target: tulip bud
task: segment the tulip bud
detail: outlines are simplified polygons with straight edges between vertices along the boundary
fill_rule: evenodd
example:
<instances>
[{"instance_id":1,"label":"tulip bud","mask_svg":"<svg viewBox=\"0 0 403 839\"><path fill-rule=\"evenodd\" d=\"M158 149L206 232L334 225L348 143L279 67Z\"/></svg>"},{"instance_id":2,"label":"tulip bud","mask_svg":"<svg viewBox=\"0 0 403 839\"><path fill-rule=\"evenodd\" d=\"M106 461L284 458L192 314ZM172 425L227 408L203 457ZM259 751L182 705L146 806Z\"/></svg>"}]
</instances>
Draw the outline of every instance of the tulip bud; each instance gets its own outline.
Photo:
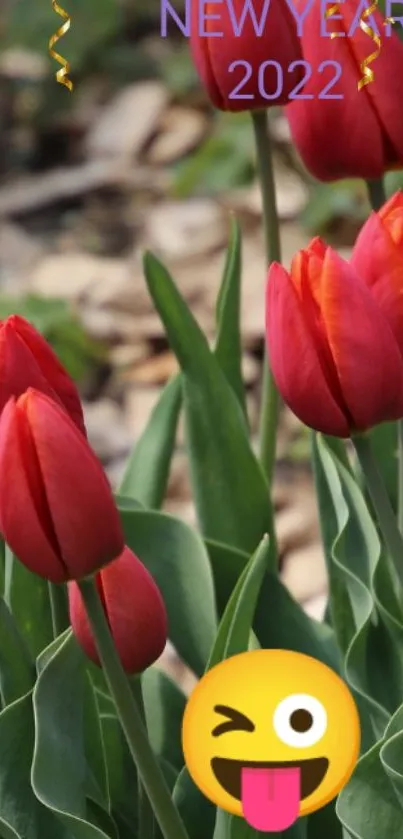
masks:
<instances>
[{"instance_id":1,"label":"tulip bud","mask_svg":"<svg viewBox=\"0 0 403 839\"><path fill-rule=\"evenodd\" d=\"M276 263L271 266L267 285L267 307L266 322L268 351L274 378L285 401L302 422L317 430L334 436L345 437L379 423L403 417L403 359L389 324L365 285L349 264L316 238L294 257L290 273Z\"/></svg>"},{"instance_id":2,"label":"tulip bud","mask_svg":"<svg viewBox=\"0 0 403 839\"><path fill-rule=\"evenodd\" d=\"M167 617L163 599L155 582L146 568L126 545L121 555L96 575L95 580L113 639L123 667L130 674L142 672L154 662L163 652L167 638ZM69 596L70 618L74 634L87 656L98 665L100 661L78 585L72 581L69 585Z\"/></svg>"},{"instance_id":3,"label":"tulip bud","mask_svg":"<svg viewBox=\"0 0 403 839\"><path fill-rule=\"evenodd\" d=\"M46 395L31 388L16 401L13 397L9 400L0 418L0 530L6 541L19 560L35 573L55 583L71 579L78 579L94 572L120 554L124 544L119 516L108 481L100 463L82 434L63 408Z\"/></svg>"},{"instance_id":4,"label":"tulip bud","mask_svg":"<svg viewBox=\"0 0 403 839\"><path fill-rule=\"evenodd\" d=\"M374 74L373 80L358 90L358 84L364 77L362 66L371 53L371 41L360 26L359 19L365 9L358 0L337 4L326 21L325 10L330 10L330 4L315 0L303 24L302 47L304 58L311 66L311 72L303 89L303 95L290 104L286 111L293 139L307 169L319 180L330 181L349 177L380 178L387 169L403 166L403 123L401 115L401 80L403 73L403 43L378 10L371 11L370 26L376 25L381 41L381 46L375 62L368 65Z\"/></svg>"},{"instance_id":5,"label":"tulip bud","mask_svg":"<svg viewBox=\"0 0 403 839\"><path fill-rule=\"evenodd\" d=\"M80 429L85 434L83 413L78 392L74 383L62 366L54 352L39 332L25 319L17 315L12 315L0 323L0 413L11 396L18 397L30 387L32 387L49 395L62 405Z\"/></svg>"},{"instance_id":6,"label":"tulip bud","mask_svg":"<svg viewBox=\"0 0 403 839\"><path fill-rule=\"evenodd\" d=\"M373 297L387 319L390 325L403 356L403 192L397 192L384 205L378 212L373 212L363 226L356 241L350 261L353 267L360 275L367 285Z\"/></svg>"},{"instance_id":7,"label":"tulip bud","mask_svg":"<svg viewBox=\"0 0 403 839\"><path fill-rule=\"evenodd\" d=\"M232 111L243 111L282 105L286 103L292 90L296 88L302 77L301 66L292 67L293 63L302 59L300 40L297 35L296 24L285 0L272 0L269 9L256 15L255 21L244 0L232 0L232 14L226 3L214 6L215 15L210 12L208 4L200 6L197 0L191 0L191 28L190 45L196 68L210 98L218 109Z\"/></svg>"}]
</instances>

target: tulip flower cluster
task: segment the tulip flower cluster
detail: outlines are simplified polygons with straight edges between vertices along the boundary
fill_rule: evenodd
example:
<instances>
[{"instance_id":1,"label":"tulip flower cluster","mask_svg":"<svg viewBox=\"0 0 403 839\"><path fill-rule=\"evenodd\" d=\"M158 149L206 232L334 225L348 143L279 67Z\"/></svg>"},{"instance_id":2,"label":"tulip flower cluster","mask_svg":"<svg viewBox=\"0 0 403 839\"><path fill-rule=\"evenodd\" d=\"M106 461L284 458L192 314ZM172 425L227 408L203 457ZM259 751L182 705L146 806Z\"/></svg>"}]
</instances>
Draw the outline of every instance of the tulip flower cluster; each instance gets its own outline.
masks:
<instances>
[{"instance_id":1,"label":"tulip flower cluster","mask_svg":"<svg viewBox=\"0 0 403 839\"><path fill-rule=\"evenodd\" d=\"M306 425L334 436L346 437L382 422L403 418L403 193L396 193L378 213L372 213L359 235L349 263L317 238L295 256L289 273L277 263L270 266L267 287L267 341L271 367L278 387L285 401Z\"/></svg>"},{"instance_id":2,"label":"tulip flower cluster","mask_svg":"<svg viewBox=\"0 0 403 839\"><path fill-rule=\"evenodd\" d=\"M102 467L87 441L81 404L76 387L42 336L23 317L11 316L0 327L0 532L15 555L31 571L56 584L83 578L98 572L96 580L122 662L132 672L140 672L160 655L166 642L166 615L161 596L149 573L141 563L125 546L120 519L110 486ZM78 640L92 658L98 660L93 640L78 597L73 590L71 594L72 622Z\"/></svg>"},{"instance_id":3,"label":"tulip flower cluster","mask_svg":"<svg viewBox=\"0 0 403 839\"><path fill-rule=\"evenodd\" d=\"M216 14L206 14L202 29L195 2L191 22L191 45L194 62L211 101L218 108L231 111L252 110L285 105L293 139L304 163L313 175L324 182L346 177L379 178L386 170L403 165L403 123L401 117L401 80L403 72L403 42L379 10L372 11L369 23L381 41L373 80L358 92L358 85L363 77L363 63L369 56L371 42L357 21L366 7L356 0L341 3L331 8L320 0L300 4L291 12L288 0L272 0L268 10L266 4L233 0L230 9L225 3L215 8Z\"/></svg>"}]
</instances>

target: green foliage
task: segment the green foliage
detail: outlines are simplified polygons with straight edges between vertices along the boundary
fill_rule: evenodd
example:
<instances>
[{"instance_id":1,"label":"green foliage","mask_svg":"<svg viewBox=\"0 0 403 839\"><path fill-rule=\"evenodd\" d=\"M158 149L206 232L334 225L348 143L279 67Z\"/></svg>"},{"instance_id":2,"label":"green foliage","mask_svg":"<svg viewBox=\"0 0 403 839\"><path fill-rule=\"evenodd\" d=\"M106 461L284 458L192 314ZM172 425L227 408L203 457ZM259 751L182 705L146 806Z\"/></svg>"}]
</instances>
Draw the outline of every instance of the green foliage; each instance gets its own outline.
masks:
<instances>
[{"instance_id":1,"label":"green foliage","mask_svg":"<svg viewBox=\"0 0 403 839\"><path fill-rule=\"evenodd\" d=\"M53 637L49 597L48 583L38 576L32 573L16 559L7 547L5 564L4 598L12 614L27 647L34 658L48 645ZM38 621L38 615L42 617Z\"/></svg>"},{"instance_id":2,"label":"green foliage","mask_svg":"<svg viewBox=\"0 0 403 839\"><path fill-rule=\"evenodd\" d=\"M330 609L325 624L311 619L285 588L279 576L271 497L252 445L246 417L240 330L241 243L238 225L233 225L216 307L217 333L213 350L164 266L148 253L145 259L146 282L181 370L168 384L132 454L116 500L127 545L135 552L158 584L167 608L170 640L184 663L199 677L226 658L251 649L281 649L304 653L325 663L346 679L357 701L362 725L361 755L351 779L337 800L298 821L275 839L374 839L400 833L403 814L403 607L387 552L367 501L362 480L350 464L342 441L315 435L312 452L322 537L330 586ZM128 681L116 705L118 663L108 652L108 629L105 621L103 659L113 663L108 675L88 661L69 628L54 639L48 583L29 573L0 541L0 838L12 839L161 839L162 831L153 824L145 795L156 765L161 771L159 795L171 793L191 839L258 839L263 836L239 818L217 809L195 786L184 764L180 732L187 696L158 666ZM165 496L181 407L186 418L187 450L200 533L160 509ZM17 309L40 329L63 357L66 345L86 348L86 340L63 302L26 297ZM391 499L396 507L396 426L388 425L371 435ZM143 711L150 746L138 775L133 759L133 734L126 707L136 719L132 698L139 703L139 717L134 727L141 743ZM0 300L0 319L16 309L15 301ZM81 591L91 591L90 581L84 580ZM133 591L133 611L140 593ZM115 592L117 616L120 591Z\"/></svg>"},{"instance_id":3,"label":"green foliage","mask_svg":"<svg viewBox=\"0 0 403 839\"><path fill-rule=\"evenodd\" d=\"M112 39L117 32L121 21L120 5L109 0L89 0L84 4L77 0L67 0L63 7L70 16L72 21L71 29L56 48L70 61L74 74L79 72L88 56L98 50L107 39ZM47 55L48 41L61 25L63 19L53 11L51 3L37 2L34 7L28 0L19 0L18 2L8 4L7 25L2 36L2 48L18 46ZM55 71L60 67L55 62ZM50 69L54 65L50 63Z\"/></svg>"},{"instance_id":4,"label":"green foliage","mask_svg":"<svg viewBox=\"0 0 403 839\"><path fill-rule=\"evenodd\" d=\"M243 413L235 394L201 331L167 271L154 257L149 254L145 258L145 271L148 288L166 329L169 341L182 369L188 448L194 496L201 528L206 537L227 543L246 550L252 550L263 534L272 530L270 504L265 479L248 440Z\"/></svg>"},{"instance_id":5,"label":"green foliage","mask_svg":"<svg viewBox=\"0 0 403 839\"><path fill-rule=\"evenodd\" d=\"M161 506L164 499L176 437L176 432L182 400L181 377L178 375L166 385L143 433L133 449L127 464L120 488L122 494L136 499L148 507L157 509Z\"/></svg>"},{"instance_id":6,"label":"green foliage","mask_svg":"<svg viewBox=\"0 0 403 839\"><path fill-rule=\"evenodd\" d=\"M325 233L334 221L346 218L356 223L363 223L368 216L369 208L369 202L364 182L357 180L351 180L337 181L329 184L316 183L311 187L307 203L300 215L300 222L307 231L316 235Z\"/></svg>"},{"instance_id":7,"label":"green foliage","mask_svg":"<svg viewBox=\"0 0 403 839\"><path fill-rule=\"evenodd\" d=\"M246 397L242 374L242 350L240 325L242 253L240 227L234 219L231 226L231 233L222 280L217 299L216 313L217 327L217 336L215 350L215 356L228 382L232 388L246 417Z\"/></svg>"},{"instance_id":8,"label":"green foliage","mask_svg":"<svg viewBox=\"0 0 403 839\"><path fill-rule=\"evenodd\" d=\"M375 736L379 736L399 702L403 687L403 671L400 651L403 640L403 611L396 598L381 550L381 543L362 494L352 475L322 438L318 438L315 447L315 462L321 519L330 578L332 582L331 593L332 621L345 657L345 669L349 682L361 698L363 706L370 717Z\"/></svg>"},{"instance_id":9,"label":"green foliage","mask_svg":"<svg viewBox=\"0 0 403 839\"><path fill-rule=\"evenodd\" d=\"M194 155L177 165L174 191L175 197L186 197L200 190L212 194L251 182L253 175L253 144L251 136L248 114L233 114L220 113L216 117L214 130L200 147Z\"/></svg>"},{"instance_id":10,"label":"green foliage","mask_svg":"<svg viewBox=\"0 0 403 839\"><path fill-rule=\"evenodd\" d=\"M203 670L216 628L215 602L211 571L206 550L198 534L180 520L166 514L149 511L124 510L120 507L122 520L126 542L148 569L156 581L163 595L168 614L170 639L184 660L195 673L200 674Z\"/></svg>"}]
</instances>

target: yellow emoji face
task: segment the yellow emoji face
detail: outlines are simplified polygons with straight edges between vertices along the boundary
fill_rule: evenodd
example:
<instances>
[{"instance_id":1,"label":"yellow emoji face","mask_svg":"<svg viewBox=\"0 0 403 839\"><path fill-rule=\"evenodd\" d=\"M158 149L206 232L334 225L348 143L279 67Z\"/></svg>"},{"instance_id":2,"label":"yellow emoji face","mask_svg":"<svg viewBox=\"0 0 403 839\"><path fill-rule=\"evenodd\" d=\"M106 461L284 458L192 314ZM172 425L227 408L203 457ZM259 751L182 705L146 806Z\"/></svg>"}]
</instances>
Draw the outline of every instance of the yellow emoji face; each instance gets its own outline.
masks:
<instances>
[{"instance_id":1,"label":"yellow emoji face","mask_svg":"<svg viewBox=\"0 0 403 839\"><path fill-rule=\"evenodd\" d=\"M192 693L185 710L182 732L183 751L187 767L195 783L207 798L226 811L241 816L258 831L271 832L286 830L299 817L321 808L336 795L349 779L358 756L360 744L360 723L355 703L347 686L332 670L317 660L302 654L280 650L256 650L229 658L207 672Z\"/></svg>"}]
</instances>

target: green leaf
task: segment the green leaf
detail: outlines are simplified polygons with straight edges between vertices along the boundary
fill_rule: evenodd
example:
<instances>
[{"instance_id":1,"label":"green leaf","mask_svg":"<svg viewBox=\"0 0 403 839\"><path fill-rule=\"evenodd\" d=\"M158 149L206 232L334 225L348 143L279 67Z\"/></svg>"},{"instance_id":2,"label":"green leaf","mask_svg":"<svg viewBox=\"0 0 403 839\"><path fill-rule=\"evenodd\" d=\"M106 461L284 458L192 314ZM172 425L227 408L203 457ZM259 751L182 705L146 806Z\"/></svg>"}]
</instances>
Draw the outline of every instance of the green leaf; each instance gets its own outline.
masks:
<instances>
[{"instance_id":1,"label":"green leaf","mask_svg":"<svg viewBox=\"0 0 403 839\"><path fill-rule=\"evenodd\" d=\"M0 688L2 701L5 706L32 690L36 676L34 662L30 655L27 647L19 631L15 621L4 600L0 597Z\"/></svg>"},{"instance_id":2,"label":"green leaf","mask_svg":"<svg viewBox=\"0 0 403 839\"><path fill-rule=\"evenodd\" d=\"M240 315L241 293L241 271L242 267L241 244L241 234L239 226L236 220L232 220L231 227L231 235L227 253L222 282L218 295L216 311L217 327L217 337L214 354L228 382L232 388L246 417L247 417L245 391L242 373L242 348Z\"/></svg>"},{"instance_id":3,"label":"green leaf","mask_svg":"<svg viewBox=\"0 0 403 839\"><path fill-rule=\"evenodd\" d=\"M401 745L403 730L403 706L400 706L390 721L383 736L359 761L349 782L340 792L336 807L337 815L351 836L361 839L379 839L379 837L400 836L403 816L402 802L396 788L396 783L401 786L402 777L401 772L402 760Z\"/></svg>"},{"instance_id":4,"label":"green leaf","mask_svg":"<svg viewBox=\"0 0 403 839\"><path fill-rule=\"evenodd\" d=\"M207 670L211 668L226 658L248 650L250 637L257 601L262 584L264 575L269 563L269 539L265 536L256 551L250 559L240 576L229 599L218 629L217 635L209 659Z\"/></svg>"},{"instance_id":5,"label":"green leaf","mask_svg":"<svg viewBox=\"0 0 403 839\"><path fill-rule=\"evenodd\" d=\"M288 829L280 833L262 833L249 826L245 820L240 817L235 816L231 816L225 813L220 818L220 833L217 829L219 822L218 818L216 824L217 836L214 833L214 839L263 839L269 835L273 839L306 839L307 835L307 823L308 819L300 819ZM318 839L325 839L321 835Z\"/></svg>"},{"instance_id":6,"label":"green leaf","mask_svg":"<svg viewBox=\"0 0 403 839\"><path fill-rule=\"evenodd\" d=\"M163 758L179 772L182 768L184 763L181 745L181 734L182 720L186 702L186 697L174 681L167 676L164 672L155 667L151 667L142 675L142 684L147 728L151 745L155 753L159 758Z\"/></svg>"},{"instance_id":7,"label":"green leaf","mask_svg":"<svg viewBox=\"0 0 403 839\"><path fill-rule=\"evenodd\" d=\"M0 835L5 839L44 839L44 837L54 837L58 839L71 839L71 835L58 823L53 814L42 806L35 796L31 787L30 778L31 763L34 750L34 723L31 694L29 693L8 706L0 715L0 737L1 749L0 772Z\"/></svg>"},{"instance_id":8,"label":"green leaf","mask_svg":"<svg viewBox=\"0 0 403 839\"><path fill-rule=\"evenodd\" d=\"M84 707L85 663L83 655L73 635L68 634L53 656L49 658L40 673L34 690L33 699L35 719L35 748L31 780L33 789L39 801L52 811L77 839L114 839L116 832L113 822L105 811L101 822L108 824L107 831L95 824L101 820L93 818L97 810L87 804L86 795L88 791L88 766L85 751L84 726Z\"/></svg>"},{"instance_id":9,"label":"green leaf","mask_svg":"<svg viewBox=\"0 0 403 839\"><path fill-rule=\"evenodd\" d=\"M87 776L88 786L87 795L102 808L109 809L110 802L109 800L107 772L104 746L96 690L87 671L84 688L84 718L83 722L84 738L84 751L87 757L88 765L88 772Z\"/></svg>"},{"instance_id":10,"label":"green leaf","mask_svg":"<svg viewBox=\"0 0 403 839\"><path fill-rule=\"evenodd\" d=\"M148 288L165 327L170 344L177 357L183 373L184 400L193 492L202 533L208 538L235 546L250 554L265 532L273 533L272 518L268 489L263 473L251 447L241 407L218 362L210 350L205 337L165 268L151 255L147 253L144 264Z\"/></svg>"},{"instance_id":11,"label":"green leaf","mask_svg":"<svg viewBox=\"0 0 403 839\"><path fill-rule=\"evenodd\" d=\"M393 423L384 423L371 430L370 435L372 449L385 484L390 500L395 511L397 511L398 501L397 497L398 491L398 455L397 422Z\"/></svg>"},{"instance_id":12,"label":"green leaf","mask_svg":"<svg viewBox=\"0 0 403 839\"><path fill-rule=\"evenodd\" d=\"M331 608L332 620L340 646L345 656L345 672L350 685L361 699L374 727L374 734L381 735L391 714L398 705L403 692L403 669L401 655L403 628L401 607L397 602L377 532L361 491L352 475L323 438L318 435L314 448L315 471L325 551L331 580Z\"/></svg>"},{"instance_id":13,"label":"green leaf","mask_svg":"<svg viewBox=\"0 0 403 839\"><path fill-rule=\"evenodd\" d=\"M239 577L247 564L249 560L249 555L245 552L213 540L206 539L205 543L209 556L214 578L214 585L218 611L220 618L224 611Z\"/></svg>"},{"instance_id":14,"label":"green leaf","mask_svg":"<svg viewBox=\"0 0 403 839\"><path fill-rule=\"evenodd\" d=\"M68 627L65 631L51 642L38 656L36 662L36 666L37 676L39 676L50 660L58 651L62 646L68 637L71 637L71 627Z\"/></svg>"},{"instance_id":15,"label":"green leaf","mask_svg":"<svg viewBox=\"0 0 403 839\"><path fill-rule=\"evenodd\" d=\"M197 675L203 672L217 627L213 581L208 556L200 536L183 522L167 514L150 511L136 511L132 510L121 513L126 543L146 566L156 581L161 591L167 609L169 625L169 637L180 656Z\"/></svg>"},{"instance_id":16,"label":"green leaf","mask_svg":"<svg viewBox=\"0 0 403 839\"><path fill-rule=\"evenodd\" d=\"M133 511L144 510L144 506L139 500L119 494L115 494L115 501L120 513L127 513Z\"/></svg>"},{"instance_id":17,"label":"green leaf","mask_svg":"<svg viewBox=\"0 0 403 839\"><path fill-rule=\"evenodd\" d=\"M207 839L213 835L216 812L216 808L200 791L191 778L186 767L184 767L179 776L176 782L173 793L173 800L181 815L190 839Z\"/></svg>"},{"instance_id":18,"label":"green leaf","mask_svg":"<svg viewBox=\"0 0 403 839\"><path fill-rule=\"evenodd\" d=\"M340 667L339 655L333 632L329 627L311 619L289 593L278 577L270 572L263 579L254 619L253 627L261 646L270 649L287 649L307 654L324 662L337 671ZM248 561L247 555L221 544L209 540L205 543L208 549L213 572L219 613L222 614L222 606L226 604L243 568Z\"/></svg>"},{"instance_id":19,"label":"green leaf","mask_svg":"<svg viewBox=\"0 0 403 839\"><path fill-rule=\"evenodd\" d=\"M48 585L47 581L37 575L30 572L7 548L5 563L5 579L4 598L17 623L22 636L33 658L37 656L43 648L49 644L53 637Z\"/></svg>"},{"instance_id":20,"label":"green leaf","mask_svg":"<svg viewBox=\"0 0 403 839\"><path fill-rule=\"evenodd\" d=\"M129 751L120 723L115 714L101 714L102 737L105 751L108 776L108 789L112 815L117 823L122 822L132 832L129 836L136 835L137 819L137 794L138 790L136 769Z\"/></svg>"},{"instance_id":21,"label":"green leaf","mask_svg":"<svg viewBox=\"0 0 403 839\"><path fill-rule=\"evenodd\" d=\"M179 374L166 385L142 435L136 443L129 459L119 492L123 495L137 499L146 507L153 509L159 509L164 499L175 441L178 422L182 401L182 389L181 378Z\"/></svg>"},{"instance_id":22,"label":"green leaf","mask_svg":"<svg viewBox=\"0 0 403 839\"><path fill-rule=\"evenodd\" d=\"M248 650L252 624L257 600L265 572L267 568L270 556L268 539L266 536L262 541L242 572L228 602L219 626L218 632L210 655L207 670L218 664L226 658ZM230 815L218 809L213 839L230 839L232 819ZM245 833L245 839L254 839L256 832L247 826L249 832ZM188 792L192 800L195 794L191 789L189 777L188 786ZM210 819L211 813L206 811L205 818ZM180 781L184 786L184 775Z\"/></svg>"}]
</instances>

